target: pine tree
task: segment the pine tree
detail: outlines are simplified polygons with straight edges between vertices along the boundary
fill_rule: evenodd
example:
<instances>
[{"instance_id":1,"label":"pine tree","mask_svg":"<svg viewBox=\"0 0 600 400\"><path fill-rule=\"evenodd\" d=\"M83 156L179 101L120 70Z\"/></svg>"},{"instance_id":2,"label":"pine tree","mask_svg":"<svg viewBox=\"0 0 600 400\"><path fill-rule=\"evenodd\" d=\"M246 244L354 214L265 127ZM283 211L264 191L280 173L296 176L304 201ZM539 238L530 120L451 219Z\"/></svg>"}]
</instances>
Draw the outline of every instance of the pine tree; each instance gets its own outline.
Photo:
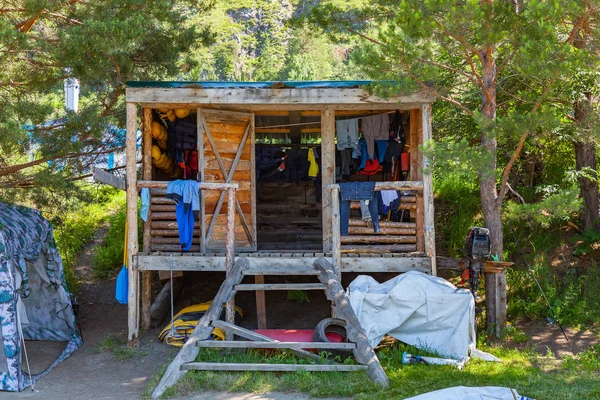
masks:
<instances>
[{"instance_id":1,"label":"pine tree","mask_svg":"<svg viewBox=\"0 0 600 400\"><path fill-rule=\"evenodd\" d=\"M96 2L74 0L64 1L36 0L4 0L0 9L0 188L47 186L65 186L79 175L99 156L115 149L115 143L124 143L117 130L107 130L108 126L124 127L124 91L126 80L158 79L177 76L182 59L181 54L195 42L203 43L208 36L185 23L188 13L202 11L202 3L173 0L150 1L140 0L108 0ZM79 113L65 111L63 104L63 81L69 78L79 78L81 89Z\"/></svg>"},{"instance_id":2,"label":"pine tree","mask_svg":"<svg viewBox=\"0 0 600 400\"><path fill-rule=\"evenodd\" d=\"M421 90L455 106L475 123L480 134L479 143L468 149L477 171L485 226L491 230L492 253L502 257L503 239L501 207L508 190L511 170L529 137L556 128L564 118L555 104L564 102L564 87L571 85L574 71L594 73L598 67L598 54L573 45L579 31L578 23L583 15L598 15L597 0L559 0L551 2L540 0L511 1L503 0L469 0L462 2L451 0L381 0L344 2L328 0L312 13L312 20L336 34L344 33L361 38L363 42L356 58L372 79L396 84L380 84L379 93L385 95ZM510 151L503 166L499 167L499 144Z\"/></svg>"}]
</instances>

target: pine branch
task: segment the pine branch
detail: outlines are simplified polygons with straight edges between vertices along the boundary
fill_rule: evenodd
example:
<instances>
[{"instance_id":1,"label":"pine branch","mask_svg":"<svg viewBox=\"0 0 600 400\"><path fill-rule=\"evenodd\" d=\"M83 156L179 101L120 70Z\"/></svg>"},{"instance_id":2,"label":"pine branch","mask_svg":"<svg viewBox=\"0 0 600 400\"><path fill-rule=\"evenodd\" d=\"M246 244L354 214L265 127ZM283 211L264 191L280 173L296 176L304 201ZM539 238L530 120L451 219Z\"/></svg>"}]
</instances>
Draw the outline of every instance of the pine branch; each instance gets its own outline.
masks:
<instances>
[{"instance_id":1,"label":"pine branch","mask_svg":"<svg viewBox=\"0 0 600 400\"><path fill-rule=\"evenodd\" d=\"M478 84L477 79L465 72L447 65L435 62L430 60L426 60L421 58L416 58L417 61L444 69L461 75L465 77L470 81L475 84Z\"/></svg>"},{"instance_id":2,"label":"pine branch","mask_svg":"<svg viewBox=\"0 0 600 400\"><path fill-rule=\"evenodd\" d=\"M405 70L414 81L428 93L442 100L454 105L462 110L470 116L473 117L474 115L473 111L469 109L459 102L458 101L447 96L445 96L434 90L428 85L417 77L412 72L410 67L405 62L403 56L401 62Z\"/></svg>"},{"instance_id":3,"label":"pine branch","mask_svg":"<svg viewBox=\"0 0 600 400\"><path fill-rule=\"evenodd\" d=\"M469 109L456 100L449 97L445 96L434 90L422 80L418 78L411 72L411 68L404 60L404 55L401 56L404 69L415 82L427 92L442 100L454 105L466 112L468 115L472 116L475 114ZM377 40L370 37L350 28L347 28L348 31L358 35L366 40L378 45L385 46L383 42ZM460 73L472 81L474 78L465 73L443 64L433 62L429 62L430 64L455 72ZM427 60L417 59L422 62L426 62Z\"/></svg>"}]
</instances>

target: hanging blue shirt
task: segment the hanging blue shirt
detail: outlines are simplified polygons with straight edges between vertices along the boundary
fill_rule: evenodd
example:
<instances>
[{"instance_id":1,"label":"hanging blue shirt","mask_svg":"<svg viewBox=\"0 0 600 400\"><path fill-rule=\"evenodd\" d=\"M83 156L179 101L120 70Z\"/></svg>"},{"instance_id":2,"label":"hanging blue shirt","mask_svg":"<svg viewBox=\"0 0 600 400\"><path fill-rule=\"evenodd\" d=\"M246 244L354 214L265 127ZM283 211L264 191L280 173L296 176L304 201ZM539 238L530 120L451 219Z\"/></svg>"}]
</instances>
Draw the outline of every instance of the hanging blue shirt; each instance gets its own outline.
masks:
<instances>
[{"instance_id":1,"label":"hanging blue shirt","mask_svg":"<svg viewBox=\"0 0 600 400\"><path fill-rule=\"evenodd\" d=\"M178 227L181 249L183 251L189 251L191 248L195 222L198 218L200 208L199 193L199 182L191 180L177 180L168 182L166 197L175 201L176 205L176 218Z\"/></svg>"}]
</instances>

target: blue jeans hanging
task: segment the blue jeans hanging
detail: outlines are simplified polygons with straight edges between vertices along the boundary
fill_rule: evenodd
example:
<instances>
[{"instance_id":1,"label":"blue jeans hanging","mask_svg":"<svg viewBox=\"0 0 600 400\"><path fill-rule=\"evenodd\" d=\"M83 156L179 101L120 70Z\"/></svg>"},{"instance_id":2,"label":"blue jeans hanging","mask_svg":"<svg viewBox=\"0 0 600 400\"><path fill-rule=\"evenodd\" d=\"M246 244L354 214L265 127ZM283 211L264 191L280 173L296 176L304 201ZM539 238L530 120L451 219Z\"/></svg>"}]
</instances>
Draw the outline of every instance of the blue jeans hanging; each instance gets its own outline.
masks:
<instances>
[{"instance_id":1,"label":"blue jeans hanging","mask_svg":"<svg viewBox=\"0 0 600 400\"><path fill-rule=\"evenodd\" d=\"M374 190L375 182L349 182L347 183L340 183L340 232L341 236L348 236L348 232L350 213L350 209L351 201L365 200L369 200L369 211L372 217L374 232L376 233L380 231L378 217L378 202L376 193Z\"/></svg>"}]
</instances>

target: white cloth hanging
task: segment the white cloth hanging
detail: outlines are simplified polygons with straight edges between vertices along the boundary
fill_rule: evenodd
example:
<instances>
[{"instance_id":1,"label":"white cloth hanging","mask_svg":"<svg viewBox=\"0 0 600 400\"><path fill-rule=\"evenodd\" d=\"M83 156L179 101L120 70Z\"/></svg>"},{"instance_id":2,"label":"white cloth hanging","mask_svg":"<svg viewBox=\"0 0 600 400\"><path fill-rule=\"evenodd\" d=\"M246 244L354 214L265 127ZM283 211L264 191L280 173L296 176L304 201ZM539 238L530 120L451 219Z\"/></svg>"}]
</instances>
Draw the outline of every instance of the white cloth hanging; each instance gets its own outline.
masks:
<instances>
[{"instance_id":1,"label":"white cloth hanging","mask_svg":"<svg viewBox=\"0 0 600 400\"><path fill-rule=\"evenodd\" d=\"M392 202L398 198L398 195L396 190L382 190L381 193L383 203L385 206L389 206Z\"/></svg>"},{"instance_id":2,"label":"white cloth hanging","mask_svg":"<svg viewBox=\"0 0 600 400\"><path fill-rule=\"evenodd\" d=\"M336 121L337 147L338 150L342 150L348 148L354 149L359 141L358 119L349 119L345 120L340 120Z\"/></svg>"}]
</instances>

